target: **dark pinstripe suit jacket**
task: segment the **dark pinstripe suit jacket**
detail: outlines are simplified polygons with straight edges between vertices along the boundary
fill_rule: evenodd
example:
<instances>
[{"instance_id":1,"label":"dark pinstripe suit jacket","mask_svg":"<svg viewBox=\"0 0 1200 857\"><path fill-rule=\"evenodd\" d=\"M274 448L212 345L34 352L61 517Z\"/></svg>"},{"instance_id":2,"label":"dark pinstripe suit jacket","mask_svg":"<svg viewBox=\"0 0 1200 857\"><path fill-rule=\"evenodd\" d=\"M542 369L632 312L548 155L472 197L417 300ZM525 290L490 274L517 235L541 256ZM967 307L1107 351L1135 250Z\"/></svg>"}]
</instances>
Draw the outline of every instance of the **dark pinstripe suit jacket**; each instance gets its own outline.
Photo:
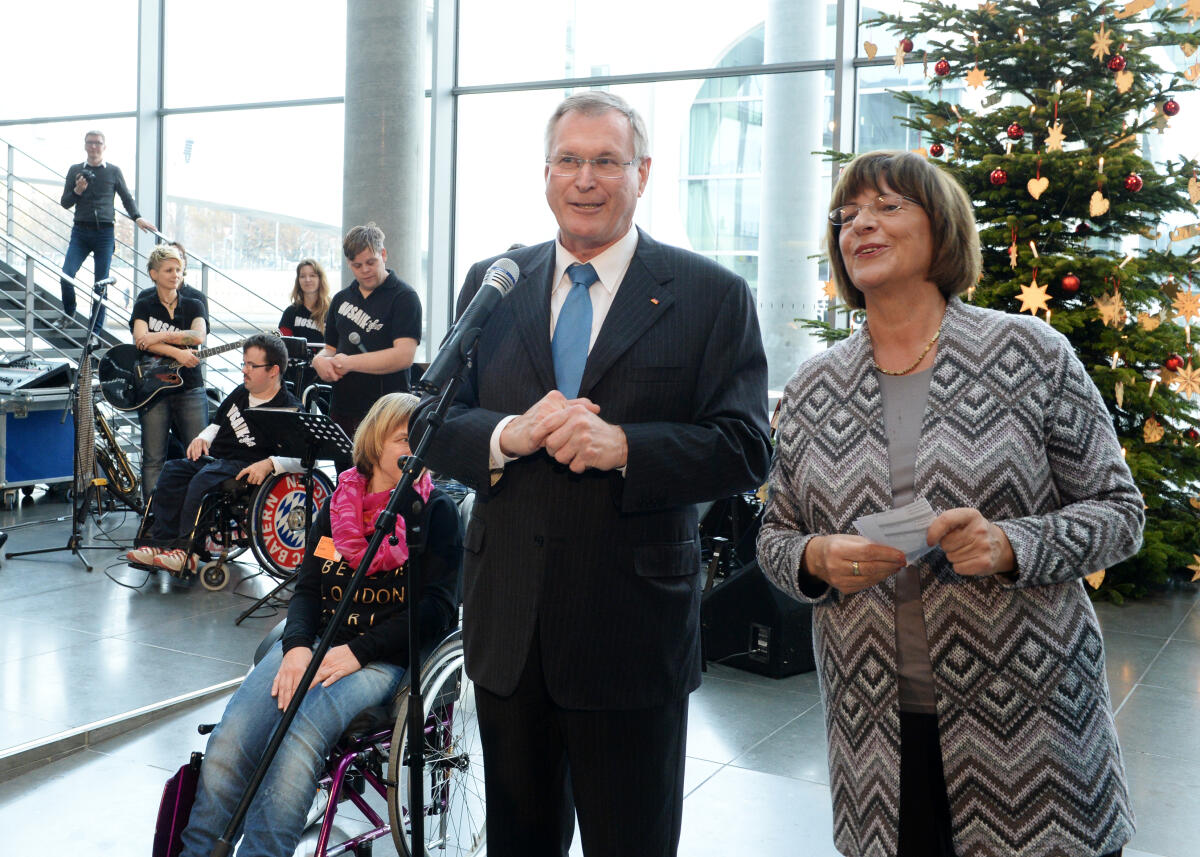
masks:
<instances>
[{"instance_id":1,"label":"dark pinstripe suit jacket","mask_svg":"<svg viewBox=\"0 0 1200 857\"><path fill-rule=\"evenodd\" d=\"M628 440L627 473L591 471L576 476L542 452L509 463L494 487L489 480L489 438L503 416L522 413L556 386L551 352L549 299L555 259L553 241L507 254L521 267L520 281L492 315L481 337L475 371L433 445L429 465L476 488L477 498L466 536L464 630L468 673L482 686L502 696L513 692L538 627L547 686L556 702L567 708L612 709L648 707L681 697L700 684L698 612L700 585L696 503L754 488L763 482L769 465L765 359L753 302L745 281L702 256L658 243L639 230L638 248L588 358L579 393L600 405L600 417L623 428ZM475 294L491 259L471 268L459 300L460 314Z\"/></svg>"}]
</instances>

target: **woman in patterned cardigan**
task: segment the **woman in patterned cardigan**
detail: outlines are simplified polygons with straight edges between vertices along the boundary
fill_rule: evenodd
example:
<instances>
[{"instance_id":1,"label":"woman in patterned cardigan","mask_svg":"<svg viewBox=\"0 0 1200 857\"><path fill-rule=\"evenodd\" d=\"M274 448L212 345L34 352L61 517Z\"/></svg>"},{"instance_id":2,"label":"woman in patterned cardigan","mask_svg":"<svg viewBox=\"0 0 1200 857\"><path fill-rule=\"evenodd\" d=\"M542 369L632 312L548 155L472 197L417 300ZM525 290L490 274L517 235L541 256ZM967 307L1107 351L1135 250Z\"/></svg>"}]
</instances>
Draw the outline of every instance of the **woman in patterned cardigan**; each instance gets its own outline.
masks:
<instances>
[{"instance_id":1,"label":"woman in patterned cardigan","mask_svg":"<svg viewBox=\"0 0 1200 857\"><path fill-rule=\"evenodd\" d=\"M834 279L844 303L866 309L866 325L802 366L786 387L765 520L758 543L761 566L787 593L814 605L814 640L827 725L835 843L843 854L870 857L1093 857L1119 854L1132 835L1133 822L1105 675L1101 632L1080 577L1132 555L1140 545L1144 509L1099 393L1065 338L1042 320L975 308L955 298L979 279L980 247L969 199L952 179L918 155L883 152L862 155L846 167L834 192L828 237ZM908 565L902 552L853 535L855 519L918 499L926 498L936 515L925 536L932 549Z\"/></svg>"}]
</instances>

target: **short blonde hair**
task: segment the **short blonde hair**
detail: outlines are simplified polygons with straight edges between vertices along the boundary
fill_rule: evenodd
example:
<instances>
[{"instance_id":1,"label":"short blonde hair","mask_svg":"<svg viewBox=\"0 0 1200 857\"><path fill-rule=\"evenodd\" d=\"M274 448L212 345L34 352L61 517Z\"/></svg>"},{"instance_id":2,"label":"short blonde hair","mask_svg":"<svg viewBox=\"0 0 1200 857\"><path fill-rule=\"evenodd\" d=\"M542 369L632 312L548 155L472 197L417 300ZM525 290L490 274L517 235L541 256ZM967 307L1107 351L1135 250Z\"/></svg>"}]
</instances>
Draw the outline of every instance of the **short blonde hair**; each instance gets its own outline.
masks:
<instances>
[{"instance_id":1,"label":"short blonde hair","mask_svg":"<svg viewBox=\"0 0 1200 857\"><path fill-rule=\"evenodd\" d=\"M180 250L174 246L167 244L159 244L150 253L147 258L147 272L157 270L166 260L172 259L180 263L182 269L186 264Z\"/></svg>"},{"instance_id":2,"label":"short blonde hair","mask_svg":"<svg viewBox=\"0 0 1200 857\"><path fill-rule=\"evenodd\" d=\"M978 231L969 197L957 181L944 170L916 153L897 151L877 151L858 156L843 169L832 195L830 210L837 208L867 189L881 190L884 183L896 193L916 201L929 217L932 242L930 266L928 276L947 300L976 284L981 271L981 255ZM865 307L864 294L851 282L839 249L840 226L829 222L826 239L832 277L843 304L860 309Z\"/></svg>"},{"instance_id":3,"label":"short blonde hair","mask_svg":"<svg viewBox=\"0 0 1200 857\"><path fill-rule=\"evenodd\" d=\"M389 393L376 400L356 429L353 442L353 463L365 478L370 479L387 439L399 429L408 424L420 401L418 397L409 393Z\"/></svg>"}]
</instances>

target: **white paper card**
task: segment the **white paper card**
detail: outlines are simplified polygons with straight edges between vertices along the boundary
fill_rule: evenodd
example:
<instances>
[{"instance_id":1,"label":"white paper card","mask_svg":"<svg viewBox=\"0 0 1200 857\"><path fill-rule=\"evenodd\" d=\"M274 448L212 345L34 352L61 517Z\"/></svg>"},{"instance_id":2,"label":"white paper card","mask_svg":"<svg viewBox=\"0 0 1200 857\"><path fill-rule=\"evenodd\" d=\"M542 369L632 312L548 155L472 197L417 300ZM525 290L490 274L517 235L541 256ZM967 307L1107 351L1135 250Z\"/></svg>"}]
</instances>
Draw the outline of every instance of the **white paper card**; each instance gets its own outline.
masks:
<instances>
[{"instance_id":1,"label":"white paper card","mask_svg":"<svg viewBox=\"0 0 1200 857\"><path fill-rule=\"evenodd\" d=\"M922 497L905 506L859 518L853 522L858 533L870 541L902 550L910 564L933 548L926 544L926 533L935 517L933 510L926 499Z\"/></svg>"}]
</instances>

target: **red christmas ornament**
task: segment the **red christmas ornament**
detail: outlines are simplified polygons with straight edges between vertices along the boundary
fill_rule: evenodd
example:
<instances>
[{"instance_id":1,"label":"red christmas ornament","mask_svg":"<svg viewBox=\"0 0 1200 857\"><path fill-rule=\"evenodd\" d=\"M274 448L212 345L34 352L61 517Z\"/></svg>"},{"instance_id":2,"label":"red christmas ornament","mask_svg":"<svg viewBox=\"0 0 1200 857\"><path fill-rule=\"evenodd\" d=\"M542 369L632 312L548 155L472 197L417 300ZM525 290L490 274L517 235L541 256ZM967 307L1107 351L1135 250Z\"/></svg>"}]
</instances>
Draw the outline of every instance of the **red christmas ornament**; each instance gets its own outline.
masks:
<instances>
[{"instance_id":1,"label":"red christmas ornament","mask_svg":"<svg viewBox=\"0 0 1200 857\"><path fill-rule=\"evenodd\" d=\"M1137 173L1132 173L1125 177L1123 184L1127 191L1135 193L1140 191L1144 185L1143 179Z\"/></svg>"},{"instance_id":2,"label":"red christmas ornament","mask_svg":"<svg viewBox=\"0 0 1200 857\"><path fill-rule=\"evenodd\" d=\"M1006 184L1008 180L1008 175L1005 169L997 168L990 173L989 179L992 185L997 186L1002 186Z\"/></svg>"},{"instance_id":3,"label":"red christmas ornament","mask_svg":"<svg viewBox=\"0 0 1200 857\"><path fill-rule=\"evenodd\" d=\"M935 73L939 76L945 76L949 74L950 70L950 64L947 60L943 58L936 63L934 69Z\"/></svg>"},{"instance_id":4,"label":"red christmas ornament","mask_svg":"<svg viewBox=\"0 0 1200 857\"><path fill-rule=\"evenodd\" d=\"M1127 64L1125 58L1120 54L1115 54L1107 61L1107 67L1114 72L1119 72L1125 69Z\"/></svg>"},{"instance_id":5,"label":"red christmas ornament","mask_svg":"<svg viewBox=\"0 0 1200 857\"><path fill-rule=\"evenodd\" d=\"M1178 353L1173 353L1168 356L1164 362L1164 367L1173 372L1177 372L1184 367L1185 363L1182 357Z\"/></svg>"},{"instance_id":6,"label":"red christmas ornament","mask_svg":"<svg viewBox=\"0 0 1200 857\"><path fill-rule=\"evenodd\" d=\"M1088 223L1081 221L1074 229L1075 234L1082 235L1086 235L1092 233L1092 228Z\"/></svg>"},{"instance_id":7,"label":"red christmas ornament","mask_svg":"<svg viewBox=\"0 0 1200 857\"><path fill-rule=\"evenodd\" d=\"M1178 102L1172 99L1168 99L1162 106L1162 112L1169 117L1175 117L1180 111L1180 106Z\"/></svg>"},{"instance_id":8,"label":"red christmas ornament","mask_svg":"<svg viewBox=\"0 0 1200 857\"><path fill-rule=\"evenodd\" d=\"M1081 283L1079 278L1072 273L1070 273L1062 278L1061 283L1063 290L1070 293L1076 292L1080 287Z\"/></svg>"},{"instance_id":9,"label":"red christmas ornament","mask_svg":"<svg viewBox=\"0 0 1200 857\"><path fill-rule=\"evenodd\" d=\"M1024 129L1019 123L1014 121L1007 127L1006 132L1008 137L1013 140L1018 140L1022 139L1025 133Z\"/></svg>"},{"instance_id":10,"label":"red christmas ornament","mask_svg":"<svg viewBox=\"0 0 1200 857\"><path fill-rule=\"evenodd\" d=\"M1190 441L1195 442L1200 439L1200 431L1193 427L1186 430L1184 434L1186 438Z\"/></svg>"},{"instance_id":11,"label":"red christmas ornament","mask_svg":"<svg viewBox=\"0 0 1200 857\"><path fill-rule=\"evenodd\" d=\"M906 37L901 40L900 45L901 49L906 53L911 53L914 48L914 44L911 38Z\"/></svg>"},{"instance_id":12,"label":"red christmas ornament","mask_svg":"<svg viewBox=\"0 0 1200 857\"><path fill-rule=\"evenodd\" d=\"M941 157L944 152L944 146L939 143L934 143L929 147L930 154L934 157Z\"/></svg>"}]
</instances>

